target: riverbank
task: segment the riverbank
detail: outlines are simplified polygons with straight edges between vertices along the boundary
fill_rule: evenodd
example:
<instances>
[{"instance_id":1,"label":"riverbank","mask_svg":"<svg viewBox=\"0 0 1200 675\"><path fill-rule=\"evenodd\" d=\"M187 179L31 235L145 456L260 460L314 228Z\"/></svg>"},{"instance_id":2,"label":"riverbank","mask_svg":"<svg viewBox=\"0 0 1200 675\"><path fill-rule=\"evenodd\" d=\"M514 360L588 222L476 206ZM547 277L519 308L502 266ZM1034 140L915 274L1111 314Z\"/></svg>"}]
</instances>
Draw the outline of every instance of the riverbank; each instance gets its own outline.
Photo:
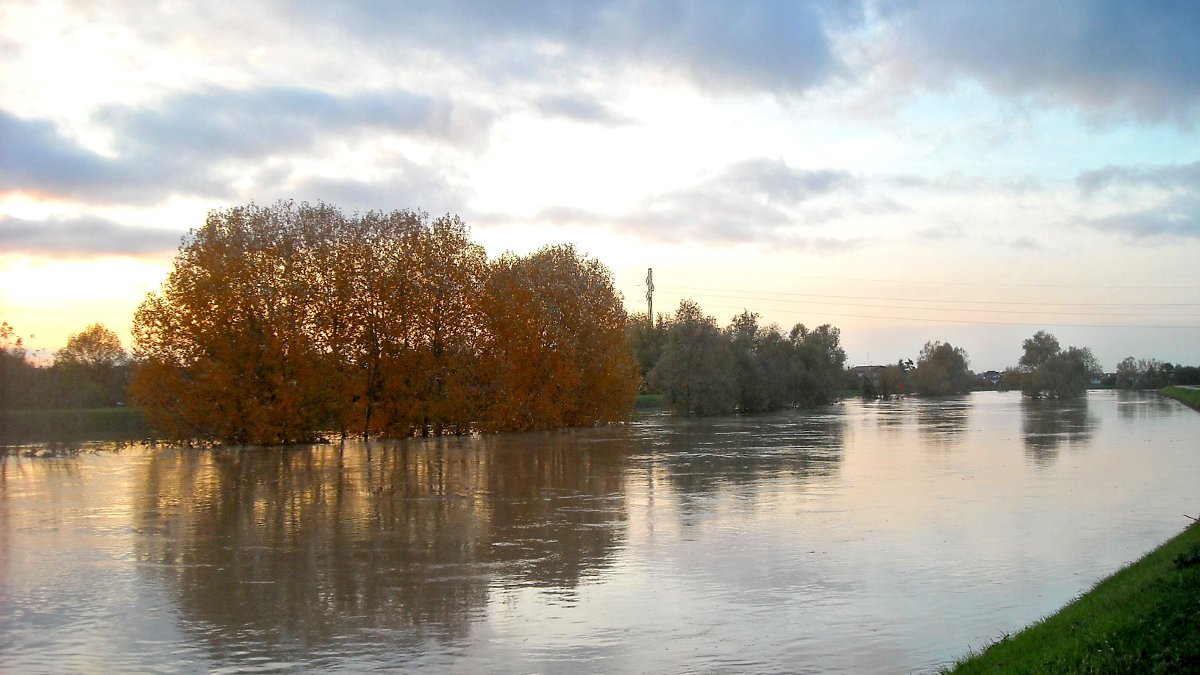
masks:
<instances>
[{"instance_id":1,"label":"riverbank","mask_svg":"<svg viewBox=\"0 0 1200 675\"><path fill-rule=\"evenodd\" d=\"M22 410L0 411L0 447L37 443L58 443L79 441L112 440L128 441L148 438L152 432L141 410L129 407L113 407L109 408L78 409Z\"/></svg>"},{"instance_id":2,"label":"riverbank","mask_svg":"<svg viewBox=\"0 0 1200 675\"><path fill-rule=\"evenodd\" d=\"M1165 396L1177 400L1194 409L1200 411L1200 389L1178 386L1168 386L1159 391Z\"/></svg>"},{"instance_id":3,"label":"riverbank","mask_svg":"<svg viewBox=\"0 0 1200 675\"><path fill-rule=\"evenodd\" d=\"M1139 560L1118 571L1061 610L1012 636L1006 636L980 653L971 654L944 672L960 673L1073 672L1121 673L1132 672L1200 672L1200 522L1190 515L1194 522L1185 530ZM1200 390L1168 386L1162 393L1200 411Z\"/></svg>"}]
</instances>

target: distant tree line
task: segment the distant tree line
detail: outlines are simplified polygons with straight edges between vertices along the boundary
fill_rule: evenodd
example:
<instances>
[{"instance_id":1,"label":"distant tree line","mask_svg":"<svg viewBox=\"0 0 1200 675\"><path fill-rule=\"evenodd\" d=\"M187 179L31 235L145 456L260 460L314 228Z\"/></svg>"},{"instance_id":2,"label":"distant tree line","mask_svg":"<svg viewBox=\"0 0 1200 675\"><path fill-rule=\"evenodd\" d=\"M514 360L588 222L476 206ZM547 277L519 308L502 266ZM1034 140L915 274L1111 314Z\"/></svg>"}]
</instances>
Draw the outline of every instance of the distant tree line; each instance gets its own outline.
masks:
<instances>
[{"instance_id":1,"label":"distant tree line","mask_svg":"<svg viewBox=\"0 0 1200 675\"><path fill-rule=\"evenodd\" d=\"M993 385L985 383L969 369L969 358L965 350L939 341L926 342L915 364L910 360L900 360L897 364L875 369L851 382L851 387L857 387L865 398L886 398L907 393L929 396L940 396L962 394ZM1076 347L1061 348L1056 337L1044 331L1039 331L1022 343L1023 351L1018 366L1006 370L999 382L1000 389L1018 389L1029 398L1071 398L1081 396L1100 374L1100 366L1089 349ZM1152 367L1144 370L1158 372Z\"/></svg>"},{"instance_id":2,"label":"distant tree line","mask_svg":"<svg viewBox=\"0 0 1200 675\"><path fill-rule=\"evenodd\" d=\"M723 328L694 301L683 299L673 316L660 316L652 326L645 315L635 315L630 322L630 344L649 389L662 395L667 406L676 414L699 416L772 411L791 407L810 408L836 401L843 391L845 354L840 344L840 330L827 324L810 329L799 323L784 335L777 325L759 326L759 315L745 310Z\"/></svg>"},{"instance_id":3,"label":"distant tree line","mask_svg":"<svg viewBox=\"0 0 1200 675\"><path fill-rule=\"evenodd\" d=\"M507 254L490 261L459 218L405 210L346 215L333 206L281 202L271 206L248 205L211 212L204 226L188 235L160 292L148 295L136 313L133 326L136 369L130 392L157 429L175 438L212 438L234 443L280 443L309 440L323 432L377 436L460 433L476 430L529 430L604 423L626 418L638 386L637 369L626 343L627 316L608 269L569 246L548 247L527 256Z\"/></svg>"},{"instance_id":4,"label":"distant tree line","mask_svg":"<svg viewBox=\"0 0 1200 675\"><path fill-rule=\"evenodd\" d=\"M126 402L131 371L131 363L116 334L101 324L92 324L79 333L69 336L66 346L57 352L51 365L42 368L29 361L23 341L6 321L0 325L0 410L45 410L75 408L96 408L120 405Z\"/></svg>"},{"instance_id":5,"label":"distant tree line","mask_svg":"<svg viewBox=\"0 0 1200 675\"><path fill-rule=\"evenodd\" d=\"M876 369L868 375L859 376L858 381L850 381L850 386L859 389L863 398L869 399L880 398L886 399L909 393L914 393L923 396L944 396L964 394L979 388L980 381L969 368L969 357L965 349L938 341L930 341L924 345L915 364L911 359L901 359L896 364Z\"/></svg>"},{"instance_id":6,"label":"distant tree line","mask_svg":"<svg viewBox=\"0 0 1200 675\"><path fill-rule=\"evenodd\" d=\"M1112 384L1120 389L1158 389L1173 385L1200 385L1200 366L1186 366L1159 361L1155 359L1137 359L1129 355L1118 364Z\"/></svg>"}]
</instances>

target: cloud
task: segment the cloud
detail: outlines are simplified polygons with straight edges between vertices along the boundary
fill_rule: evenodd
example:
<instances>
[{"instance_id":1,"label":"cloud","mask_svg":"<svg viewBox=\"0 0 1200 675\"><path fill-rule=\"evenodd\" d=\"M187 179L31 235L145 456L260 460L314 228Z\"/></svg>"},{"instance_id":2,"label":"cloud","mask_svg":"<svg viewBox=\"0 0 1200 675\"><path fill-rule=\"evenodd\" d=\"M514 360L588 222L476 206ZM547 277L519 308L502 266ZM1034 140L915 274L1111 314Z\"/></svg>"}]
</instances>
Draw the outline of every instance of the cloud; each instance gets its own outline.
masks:
<instances>
[{"instance_id":1,"label":"cloud","mask_svg":"<svg viewBox=\"0 0 1200 675\"><path fill-rule=\"evenodd\" d=\"M546 116L562 118L578 122L596 124L609 127L623 126L633 124L634 120L617 112L591 95L575 93L540 97L535 103L538 110Z\"/></svg>"},{"instance_id":2,"label":"cloud","mask_svg":"<svg viewBox=\"0 0 1200 675\"><path fill-rule=\"evenodd\" d=\"M1086 196L1115 185L1125 185L1129 186L1144 185L1166 190L1182 189L1200 193L1200 161L1190 164L1162 166L1145 168L1108 165L1100 169L1081 173L1077 178L1077 185Z\"/></svg>"},{"instance_id":3,"label":"cloud","mask_svg":"<svg viewBox=\"0 0 1200 675\"><path fill-rule=\"evenodd\" d=\"M1030 236L1021 236L1008 240L1008 246L1015 250L1025 252L1041 252L1050 250L1045 246Z\"/></svg>"},{"instance_id":4,"label":"cloud","mask_svg":"<svg viewBox=\"0 0 1200 675\"><path fill-rule=\"evenodd\" d=\"M460 211L467 200L467 191L455 185L439 173L422 168L410 162L401 160L385 175L369 180L320 176L306 176L284 181L263 191L278 198L313 202L322 201L333 204L346 211L392 210L403 209L423 210L436 215Z\"/></svg>"},{"instance_id":5,"label":"cloud","mask_svg":"<svg viewBox=\"0 0 1200 675\"><path fill-rule=\"evenodd\" d=\"M828 170L802 170L791 167L781 160L751 159L734 164L704 187L730 191L745 195L759 195L769 202L794 205L820 195L857 188L859 181L847 172Z\"/></svg>"},{"instance_id":6,"label":"cloud","mask_svg":"<svg viewBox=\"0 0 1200 675\"><path fill-rule=\"evenodd\" d=\"M61 134L53 123L43 120L22 119L0 109L0 190L86 199L95 203L148 203L158 200L167 190L166 185L180 181L177 163L169 160L155 163L146 163L120 157L108 157L86 148ZM213 196L226 194L218 183L199 178L189 182L189 192Z\"/></svg>"},{"instance_id":7,"label":"cloud","mask_svg":"<svg viewBox=\"0 0 1200 675\"><path fill-rule=\"evenodd\" d=\"M1150 208L1096 218L1081 218L1077 222L1086 227L1099 231L1126 235L1132 241L1145 242L1183 238L1193 238L1200 239L1200 198L1195 195L1186 195L1172 198L1161 204Z\"/></svg>"},{"instance_id":8,"label":"cloud","mask_svg":"<svg viewBox=\"0 0 1200 675\"><path fill-rule=\"evenodd\" d=\"M816 209L805 212L798 208L817 198L856 189L859 181L846 172L796 169L779 160L751 159L733 164L715 176L684 189L654 195L646 199L638 210L624 218L625 226L652 238L669 239L680 237L691 240L721 243L738 243L781 244L798 241L796 229L823 222L829 218L829 209Z\"/></svg>"},{"instance_id":9,"label":"cloud","mask_svg":"<svg viewBox=\"0 0 1200 675\"><path fill-rule=\"evenodd\" d=\"M485 138L492 120L486 112L437 98L400 90L366 91L341 96L309 88L274 87L243 89L211 87L198 91L177 93L149 106L108 106L97 113L96 118L118 134L118 144L128 155L162 155L182 153L196 161L212 158L244 158L257 159L306 150L332 138L384 132L428 137L453 143L474 144Z\"/></svg>"},{"instance_id":10,"label":"cloud","mask_svg":"<svg viewBox=\"0 0 1200 675\"><path fill-rule=\"evenodd\" d=\"M918 230L914 233L917 239L924 241L937 243L958 240L964 236L964 230L962 226L957 224L949 224L951 225L938 226L923 228Z\"/></svg>"},{"instance_id":11,"label":"cloud","mask_svg":"<svg viewBox=\"0 0 1200 675\"><path fill-rule=\"evenodd\" d=\"M857 193L861 187L861 180L842 171L798 169L774 159L751 159L732 164L713 176L681 189L651 195L627 213L601 214L568 207L550 207L537 214L536 220L557 225L604 226L649 240L725 244L746 244L828 252L843 250L859 245L859 241L815 234L811 229L842 213L844 206L823 204L824 200Z\"/></svg>"},{"instance_id":12,"label":"cloud","mask_svg":"<svg viewBox=\"0 0 1200 675\"><path fill-rule=\"evenodd\" d=\"M724 90L768 90L780 93L798 93L820 85L841 73L842 65L834 53L829 32L843 24L861 21L862 13L858 2L781 2L754 0L732 3L709 0L600 0L575 3L541 0L499 4L485 0L403 3L371 2L329 3L312 0L289 6L305 23L338 26L344 39L401 50L434 51L458 62L467 62L492 81L509 79L544 80L550 75L614 63L681 75L703 87Z\"/></svg>"},{"instance_id":13,"label":"cloud","mask_svg":"<svg viewBox=\"0 0 1200 675\"><path fill-rule=\"evenodd\" d=\"M87 200L92 203L153 204L174 193L227 200L239 197L236 185L270 159L286 163L312 157L330 144L371 140L388 133L460 145L484 144L492 123L492 114L472 106L398 90L372 91L339 96L311 89L270 87L263 89L212 88L174 94L152 105L106 105L92 119L113 136L114 157L100 154L61 134L53 123L43 120L26 120L0 110L0 189ZM416 172L415 168L394 157L382 170Z\"/></svg>"},{"instance_id":14,"label":"cloud","mask_svg":"<svg viewBox=\"0 0 1200 675\"><path fill-rule=\"evenodd\" d=\"M1135 241L1151 241L1180 238L1200 238L1200 163L1138 167L1111 165L1079 174L1075 182L1085 198L1102 199L1106 193L1127 210L1096 218L1078 218L1077 223L1098 231L1123 234ZM1141 196L1141 200L1150 199L1152 204L1136 209L1127 209L1127 203L1131 198L1119 188L1143 188L1151 188L1161 192Z\"/></svg>"},{"instance_id":15,"label":"cloud","mask_svg":"<svg viewBox=\"0 0 1200 675\"><path fill-rule=\"evenodd\" d=\"M956 0L896 0L880 2L879 15L891 32L892 49L886 58L901 64L918 83L937 84L964 77L974 79L1002 95L1042 97L1056 103L1069 103L1089 113L1118 114L1146 122L1172 121L1189 128L1200 114L1200 42L1194 34L1200 23L1200 4L1192 2L1132 3L1121 0L1065 0L1049 3L1033 0L969 4Z\"/></svg>"},{"instance_id":16,"label":"cloud","mask_svg":"<svg viewBox=\"0 0 1200 675\"><path fill-rule=\"evenodd\" d=\"M91 217L37 220L29 220L0 215L0 242L4 251L41 255L123 255L134 256L166 253L178 249L182 236L181 232L155 228L131 226L100 218Z\"/></svg>"}]
</instances>

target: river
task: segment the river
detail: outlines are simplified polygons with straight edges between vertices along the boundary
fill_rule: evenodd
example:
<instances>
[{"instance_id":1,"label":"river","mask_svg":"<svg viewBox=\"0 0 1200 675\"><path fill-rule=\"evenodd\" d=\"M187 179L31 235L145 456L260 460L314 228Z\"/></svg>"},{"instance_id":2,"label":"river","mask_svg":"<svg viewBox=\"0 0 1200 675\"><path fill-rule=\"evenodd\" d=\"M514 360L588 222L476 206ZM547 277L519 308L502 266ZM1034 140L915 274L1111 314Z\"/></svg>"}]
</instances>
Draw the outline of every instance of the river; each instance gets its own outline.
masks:
<instances>
[{"instance_id":1,"label":"river","mask_svg":"<svg viewBox=\"0 0 1200 675\"><path fill-rule=\"evenodd\" d=\"M1182 529L1200 509L1200 414L1155 395L1095 391L1083 402L1034 404L1013 393L979 393L958 399L845 402L822 410L698 420L647 413L628 426L546 433L325 445L308 448L203 450L132 448L56 459L12 457L0 461L0 672L418 670L441 672L903 672L931 670L1044 616Z\"/></svg>"}]
</instances>

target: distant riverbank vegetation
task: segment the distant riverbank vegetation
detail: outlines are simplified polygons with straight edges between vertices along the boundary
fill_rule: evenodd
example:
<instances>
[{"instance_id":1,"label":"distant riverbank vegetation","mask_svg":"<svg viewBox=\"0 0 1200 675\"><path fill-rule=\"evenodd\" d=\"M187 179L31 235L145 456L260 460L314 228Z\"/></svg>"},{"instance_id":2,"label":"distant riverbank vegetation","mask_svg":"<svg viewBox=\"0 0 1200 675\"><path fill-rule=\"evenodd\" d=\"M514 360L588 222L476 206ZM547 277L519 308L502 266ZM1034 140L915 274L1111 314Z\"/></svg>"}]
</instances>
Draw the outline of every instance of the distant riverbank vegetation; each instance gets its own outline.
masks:
<instances>
[{"instance_id":1,"label":"distant riverbank vegetation","mask_svg":"<svg viewBox=\"0 0 1200 675\"><path fill-rule=\"evenodd\" d=\"M155 427L171 438L211 438L238 444L271 444L310 440L325 432L381 436L545 429L624 420L632 407L638 384L636 366L626 344L627 316L607 268L569 246L551 246L524 257L508 253L490 261L459 218L404 210L347 216L332 206L281 202L271 206L252 205L211 212L204 226L186 237L162 290L147 297L133 318L134 354L139 363L130 390Z\"/></svg>"},{"instance_id":2,"label":"distant riverbank vegetation","mask_svg":"<svg viewBox=\"0 0 1200 675\"><path fill-rule=\"evenodd\" d=\"M848 384L859 391L864 398L885 398L911 393L924 396L958 395L982 389L1019 390L1028 398L1074 398L1082 396L1101 375L1100 366L1088 348L1068 347L1065 351L1061 348L1056 337L1044 331L1039 331L1022 343L1023 350L1018 366L1009 368L1002 373L995 371L977 374L969 370L969 358L965 349L937 341L926 342L915 365L911 359L901 359L897 364L884 367L876 366L854 369L858 371Z\"/></svg>"},{"instance_id":3,"label":"distant riverbank vegetation","mask_svg":"<svg viewBox=\"0 0 1200 675\"><path fill-rule=\"evenodd\" d=\"M811 329L802 324L794 325L785 335L777 325L759 326L759 315L746 310L734 317L727 327L722 328L693 301L683 299L674 315L659 316L652 325L645 315L635 315L630 322L630 343L649 389L660 394L665 405L676 414L701 416L772 411L792 407L813 407L833 402L843 392L845 353L840 344L840 330L828 324Z\"/></svg>"}]
</instances>

